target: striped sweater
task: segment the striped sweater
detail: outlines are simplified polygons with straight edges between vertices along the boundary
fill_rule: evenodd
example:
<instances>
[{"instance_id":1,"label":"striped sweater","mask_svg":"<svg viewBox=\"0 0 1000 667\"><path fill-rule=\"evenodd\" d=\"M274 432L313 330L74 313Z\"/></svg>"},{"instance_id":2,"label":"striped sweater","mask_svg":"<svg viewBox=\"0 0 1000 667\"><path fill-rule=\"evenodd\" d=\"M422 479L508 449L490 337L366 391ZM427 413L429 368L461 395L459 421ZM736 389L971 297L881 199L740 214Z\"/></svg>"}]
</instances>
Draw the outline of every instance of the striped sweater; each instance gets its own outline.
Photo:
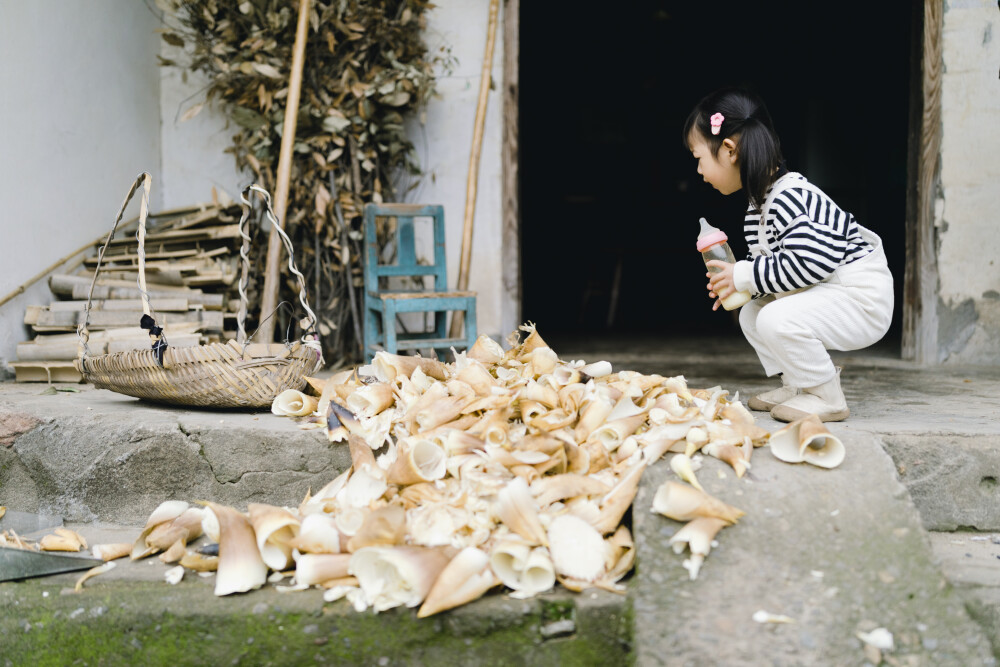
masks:
<instances>
[{"instance_id":1,"label":"striped sweater","mask_svg":"<svg viewBox=\"0 0 1000 667\"><path fill-rule=\"evenodd\" d=\"M838 207L825 193L821 195L801 187L796 187L793 183L775 197L769 209L765 229L766 239L772 252L770 256L763 254L758 246L760 212L748 207L743 229L750 249L747 261L738 262L734 270L734 283L738 290L748 289L757 294L780 293L802 288L818 283L828 278L837 267L856 261L873 251L872 246L862 238L854 216ZM788 179L806 181L801 174L791 173Z\"/></svg>"}]
</instances>

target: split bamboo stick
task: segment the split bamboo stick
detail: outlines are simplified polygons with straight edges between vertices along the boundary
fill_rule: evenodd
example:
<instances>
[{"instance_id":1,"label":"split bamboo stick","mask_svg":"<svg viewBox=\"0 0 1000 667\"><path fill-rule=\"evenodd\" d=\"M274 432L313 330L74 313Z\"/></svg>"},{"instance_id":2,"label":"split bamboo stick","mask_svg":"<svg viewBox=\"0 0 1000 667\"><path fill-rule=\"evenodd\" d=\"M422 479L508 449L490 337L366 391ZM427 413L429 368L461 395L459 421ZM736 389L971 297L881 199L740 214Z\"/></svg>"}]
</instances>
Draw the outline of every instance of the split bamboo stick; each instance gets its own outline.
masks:
<instances>
[{"instance_id":1,"label":"split bamboo stick","mask_svg":"<svg viewBox=\"0 0 1000 667\"><path fill-rule=\"evenodd\" d=\"M310 4L310 0L300 0L296 36L294 43L287 102L284 119L275 190L274 209L277 225L283 225L287 208L290 176L301 86ZM257 336L258 342L270 343L274 340L275 318L269 316L276 308L280 283L279 278L281 254L281 244L277 230L272 229L269 236L260 314L261 320Z\"/></svg>"},{"instance_id":2,"label":"split bamboo stick","mask_svg":"<svg viewBox=\"0 0 1000 667\"><path fill-rule=\"evenodd\" d=\"M478 176L492 66L498 21L499 0L491 0L489 8L489 16L486 45L482 68L471 153L469 161L462 244L457 289L460 291L468 289L469 272L471 260L475 207L477 195ZM449 336L456 339L462 329L464 317L462 312L453 313Z\"/></svg>"}]
</instances>

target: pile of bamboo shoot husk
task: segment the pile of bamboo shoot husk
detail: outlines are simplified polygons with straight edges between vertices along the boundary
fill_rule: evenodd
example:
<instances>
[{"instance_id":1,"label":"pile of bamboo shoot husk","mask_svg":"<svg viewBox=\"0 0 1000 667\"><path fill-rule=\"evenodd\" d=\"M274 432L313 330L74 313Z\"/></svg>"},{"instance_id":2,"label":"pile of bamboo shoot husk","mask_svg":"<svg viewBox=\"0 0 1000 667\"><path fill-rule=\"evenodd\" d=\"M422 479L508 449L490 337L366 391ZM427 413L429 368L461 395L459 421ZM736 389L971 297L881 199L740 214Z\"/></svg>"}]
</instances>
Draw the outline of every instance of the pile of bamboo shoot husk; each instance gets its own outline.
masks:
<instances>
[{"instance_id":1,"label":"pile of bamboo shoot husk","mask_svg":"<svg viewBox=\"0 0 1000 667\"><path fill-rule=\"evenodd\" d=\"M550 589L558 582L574 592L593 587L623 593L622 579L633 567L636 552L626 520L644 470L670 451L681 464L673 467L687 483L668 481L657 494L654 510L689 524L673 538L677 552L689 547L692 555L684 564L694 578L720 528L733 524L743 513L697 489L690 457L700 450L728 458L739 476L749 465L749 455L769 434L723 388L689 389L684 378L612 370L608 362L561 361L530 324L523 342L513 335L509 351L485 336L450 363L378 352L372 363L312 384L319 396L290 391L276 397L272 412L301 419L303 427L325 427L331 441L348 445L353 466L293 509L251 503L247 514L209 502L203 510L170 500L154 513L132 551L133 559L163 550L162 560L201 567L204 561L184 545L203 531L219 543L217 595L256 589L268 581L268 572L293 573L295 587L322 586L327 600L345 597L359 610L418 606L420 618L469 602L502 583L514 597L527 598Z\"/></svg>"}]
</instances>

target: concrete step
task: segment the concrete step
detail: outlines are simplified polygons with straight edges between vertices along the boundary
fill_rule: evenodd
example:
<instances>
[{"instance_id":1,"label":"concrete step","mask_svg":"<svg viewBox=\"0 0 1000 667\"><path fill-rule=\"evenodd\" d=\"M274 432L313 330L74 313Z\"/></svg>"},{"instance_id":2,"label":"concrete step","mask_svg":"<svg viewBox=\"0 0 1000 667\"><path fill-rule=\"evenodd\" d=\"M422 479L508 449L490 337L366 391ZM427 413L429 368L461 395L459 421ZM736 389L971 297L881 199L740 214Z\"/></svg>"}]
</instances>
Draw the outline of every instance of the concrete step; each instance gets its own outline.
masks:
<instances>
[{"instance_id":1,"label":"concrete step","mask_svg":"<svg viewBox=\"0 0 1000 667\"><path fill-rule=\"evenodd\" d=\"M67 520L141 525L156 506L165 499L207 499L244 508L250 502L298 505L309 489L319 489L351 464L346 447L328 443L323 430L303 431L292 421L267 412L199 410L160 406L85 385L74 386L78 393L41 394L45 385L0 383L0 502L18 510L60 514Z\"/></svg>"},{"instance_id":2,"label":"concrete step","mask_svg":"<svg viewBox=\"0 0 1000 667\"><path fill-rule=\"evenodd\" d=\"M459 609L427 619L417 619L413 609L394 609L380 614L356 613L346 601L325 604L320 589L283 593L273 584L247 594L218 598L213 593L214 575L203 579L190 573L175 587L163 582L166 566L153 557L142 561L119 560L116 568L87 582L80 593L73 590L80 572L0 584L0 665L11 667L28 664L51 665L278 665L301 664L378 665L612 665L627 662L631 635L625 597L597 590L578 595L560 590L528 601L495 594ZM88 524L72 526L91 541L131 541L136 535L136 528Z\"/></svg>"},{"instance_id":3,"label":"concrete step","mask_svg":"<svg viewBox=\"0 0 1000 667\"><path fill-rule=\"evenodd\" d=\"M781 464L759 451L752 472L756 479L734 487L731 479L719 483L709 470L699 476L709 489L749 512L739 525L723 530L698 582L684 582L685 573L664 546L679 524L645 513L657 484L671 473L656 468L645 477L635 509L639 564L634 589L636 656L644 664L862 664L860 644L853 638L855 629L869 630L876 624L901 623L894 632L905 651L885 656L888 664L976 664L1000 657L1000 562L974 532L927 534L922 529L952 531L962 527L983 531L999 531L1000 423L996 418L996 396L1000 394L1000 367L922 367L899 359L896 349L878 348L858 353L830 353L843 370L841 380L852 413L849 421L829 426L846 442L849 456L841 468L830 473ZM564 358L610 359L616 367L666 375L685 374L691 386L721 385L746 399L776 385L764 378L756 355L740 337L664 338L552 340ZM799 618L795 625L760 628L746 619L758 608ZM983 658L983 635L969 629L969 617L979 624L993 647L994 657ZM959 554L941 550L958 540L979 546ZM760 423L771 430L779 426L763 415ZM672 567L665 571L655 559L665 556ZM972 654L963 657L963 640ZM660 548L652 543L660 530Z\"/></svg>"},{"instance_id":4,"label":"concrete step","mask_svg":"<svg viewBox=\"0 0 1000 667\"><path fill-rule=\"evenodd\" d=\"M1000 657L1000 533L976 533L964 531L960 532L930 532L931 546L944 574L964 601L969 614L981 625L992 644L994 653Z\"/></svg>"},{"instance_id":5,"label":"concrete step","mask_svg":"<svg viewBox=\"0 0 1000 667\"><path fill-rule=\"evenodd\" d=\"M627 598L598 590L576 595L562 588L527 602L496 594L433 619L417 620L413 610L358 614L344 601L326 604L319 589L283 594L273 585L245 595L216 598L211 589L215 578L201 579L190 574L175 588L162 581L167 567L153 557L139 562L120 561L115 569L90 581L80 594L71 592L79 573L0 584L0 665L41 664L267 664L331 663L336 664L602 665L626 663L631 646ZM42 385L0 384L0 506L63 516L92 543L134 541L150 512L164 499L209 499L243 509L251 502L297 505L309 490L320 488L351 464L346 446L329 444L322 431L302 431L291 421L266 413L188 410L158 406L82 385L77 393L41 394Z\"/></svg>"},{"instance_id":6,"label":"concrete step","mask_svg":"<svg viewBox=\"0 0 1000 667\"><path fill-rule=\"evenodd\" d=\"M867 659L856 633L886 627L895 637L895 650L889 655L901 664L966 665L992 664L991 647L981 628L970 619L962 600L947 583L936 564L918 514L904 487L895 478L892 462L874 437L833 424L831 429L847 444L849 454L841 468L830 470L778 462L765 447L755 453L751 475L739 481L723 463L709 460L698 476L708 492L748 513L739 523L722 531L697 580L692 582L668 546L669 537L682 525L649 512L655 489L673 474L664 466L655 467L645 475L633 510L639 561L633 595L636 656L640 665L707 665L767 664L772 665L861 665ZM751 619L759 609L793 618L790 624L758 624Z\"/></svg>"},{"instance_id":7,"label":"concrete step","mask_svg":"<svg viewBox=\"0 0 1000 667\"><path fill-rule=\"evenodd\" d=\"M897 650L884 656L886 664L993 665L1000 606L996 588L946 580L922 525L987 527L992 510L988 469L974 470L966 461L988 461L974 442L1000 436L1000 427L991 416L1000 385L1000 369L918 369L895 360L840 356L852 417L830 428L848 444L848 460L833 472L780 463L765 449L757 451L750 477L738 481L724 464L710 459L698 476L709 491L749 513L740 523L723 531L698 580L692 583L667 542L679 524L649 512L653 491L672 474L664 461L647 471L635 505L634 525L639 561L627 598L592 592L576 595L563 591L522 603L497 594L429 621L417 621L411 609L381 615L355 614L345 602L323 604L318 591L279 593L274 587L222 600L213 597L209 580L187 579L175 588L161 582L163 565L129 564L91 581L81 594L69 594L74 574L0 585L0 642L5 656L43 656L42 662L97 664L159 663L185 655L205 665L231 661L258 664L318 661L376 664L462 663L740 665L863 664L868 657L855 633L883 626L895 635ZM293 504L350 465L346 450L269 413L219 412L163 408L86 387L78 394L40 395L42 387L5 384L0 385L0 504L27 511L55 512L96 529L101 521L122 525L131 540L151 510L165 498L210 499L242 508L253 501ZM745 398L769 387L751 353L710 339L663 349L557 349L562 358L609 359L616 367L666 375L685 374L692 386L721 385ZM758 609L793 617L793 625L759 625L751 619ZM962 460L966 475L943 474ZM979 509L974 521L965 517L970 505ZM765 417L761 423L772 431L780 426Z\"/></svg>"},{"instance_id":8,"label":"concrete step","mask_svg":"<svg viewBox=\"0 0 1000 667\"><path fill-rule=\"evenodd\" d=\"M882 443L895 462L900 479L906 485L920 512L924 526L930 531L953 531L957 530L1000 531L1000 434L966 431L962 433L939 433L933 434L891 433L882 436Z\"/></svg>"}]
</instances>

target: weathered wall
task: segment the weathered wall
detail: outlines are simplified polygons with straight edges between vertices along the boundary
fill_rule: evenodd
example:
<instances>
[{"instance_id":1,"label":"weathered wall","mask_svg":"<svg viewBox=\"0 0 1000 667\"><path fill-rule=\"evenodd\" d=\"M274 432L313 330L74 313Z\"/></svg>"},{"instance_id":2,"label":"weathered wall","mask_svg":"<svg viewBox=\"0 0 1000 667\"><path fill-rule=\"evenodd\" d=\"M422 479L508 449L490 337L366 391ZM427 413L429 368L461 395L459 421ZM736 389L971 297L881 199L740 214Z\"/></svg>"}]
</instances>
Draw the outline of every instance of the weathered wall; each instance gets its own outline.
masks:
<instances>
[{"instance_id":1,"label":"weathered wall","mask_svg":"<svg viewBox=\"0 0 1000 667\"><path fill-rule=\"evenodd\" d=\"M939 238L938 266L940 281L938 311L940 360L951 363L1000 363L1000 186L1000 82L997 77L1000 66L1000 12L994 0L948 0L944 15L943 42L941 190L935 217Z\"/></svg>"},{"instance_id":2,"label":"weathered wall","mask_svg":"<svg viewBox=\"0 0 1000 667\"><path fill-rule=\"evenodd\" d=\"M211 200L211 188L215 187L237 200L243 187L252 182L252 175L238 173L233 155L223 152L232 145L231 138L238 128L230 127L224 115L207 107L191 119L181 122L182 115L194 105L204 102L204 95L200 93L207 84L207 78L198 73L190 73L174 67L162 67L159 73L163 179L160 185L164 207L173 208ZM167 59L183 59L179 49L157 39L161 46L161 55Z\"/></svg>"},{"instance_id":3,"label":"weathered wall","mask_svg":"<svg viewBox=\"0 0 1000 667\"><path fill-rule=\"evenodd\" d=\"M4 295L59 258L108 231L128 186L140 171L147 170L159 177L159 78L155 61L158 45L150 36L158 24L144 3L131 0L0 0L0 148L4 160L0 160L2 256L0 260L0 295ZM0 370L15 358L16 344L30 335L22 323L26 304L48 302L49 290L43 281L28 292L0 307ZM153 208L160 206L154 189Z\"/></svg>"},{"instance_id":4,"label":"weathered wall","mask_svg":"<svg viewBox=\"0 0 1000 667\"><path fill-rule=\"evenodd\" d=\"M458 276L467 172L486 31L489 3L485 0L440 0L428 15L427 44L431 54L449 46L458 63L450 74L443 73L438 83L438 96L429 104L423 124L414 118L409 127L424 174L418 186L406 195L406 201L444 204L446 217L449 283L453 287ZM231 154L223 153L232 134L219 111L205 109L192 120L181 123L178 119L191 104L201 100L195 93L204 85L195 77L184 78L173 68L165 68L161 75L163 129L162 133L164 205L170 207L207 199L213 184L236 198L240 187L249 182L249 177L236 172ZM502 79L502 34L498 31L492 74L497 89L490 93L479 175L470 289L477 291L478 331L492 335L502 334L500 269L502 165L501 161L502 113L499 84ZM164 56L170 55L169 47L164 44Z\"/></svg>"},{"instance_id":5,"label":"weathered wall","mask_svg":"<svg viewBox=\"0 0 1000 667\"><path fill-rule=\"evenodd\" d=\"M449 283L454 284L458 277L469 161L488 20L488 0L443 0L429 13L426 40L430 52L449 47L458 61L450 75L444 76L438 82L439 96L430 103L423 128L414 127L412 135L427 174L409 200L443 204L445 208ZM498 28L491 76L496 87L489 94L478 181L469 289L477 291L478 331L495 337L507 334L501 321L502 165L501 154L502 130L502 98L501 94L503 42L502 26Z\"/></svg>"}]
</instances>

